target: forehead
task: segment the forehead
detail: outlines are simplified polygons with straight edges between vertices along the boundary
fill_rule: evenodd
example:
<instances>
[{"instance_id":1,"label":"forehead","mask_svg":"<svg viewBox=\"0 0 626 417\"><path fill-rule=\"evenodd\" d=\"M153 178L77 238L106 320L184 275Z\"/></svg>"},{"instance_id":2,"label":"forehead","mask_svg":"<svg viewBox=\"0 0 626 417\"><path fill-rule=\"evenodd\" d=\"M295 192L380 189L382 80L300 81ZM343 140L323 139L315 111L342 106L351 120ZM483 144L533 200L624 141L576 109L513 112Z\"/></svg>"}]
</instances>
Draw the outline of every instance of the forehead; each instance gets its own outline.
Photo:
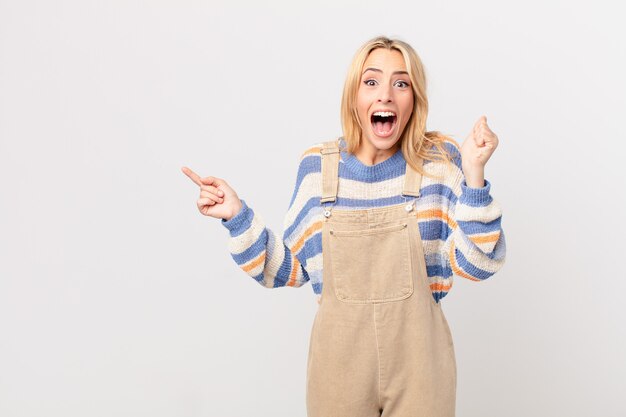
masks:
<instances>
[{"instance_id":1,"label":"forehead","mask_svg":"<svg viewBox=\"0 0 626 417\"><path fill-rule=\"evenodd\" d=\"M399 51L394 49L390 50L383 48L378 48L372 51L371 51L364 63L363 70L371 67L383 70L383 72L407 71L403 56Z\"/></svg>"}]
</instances>

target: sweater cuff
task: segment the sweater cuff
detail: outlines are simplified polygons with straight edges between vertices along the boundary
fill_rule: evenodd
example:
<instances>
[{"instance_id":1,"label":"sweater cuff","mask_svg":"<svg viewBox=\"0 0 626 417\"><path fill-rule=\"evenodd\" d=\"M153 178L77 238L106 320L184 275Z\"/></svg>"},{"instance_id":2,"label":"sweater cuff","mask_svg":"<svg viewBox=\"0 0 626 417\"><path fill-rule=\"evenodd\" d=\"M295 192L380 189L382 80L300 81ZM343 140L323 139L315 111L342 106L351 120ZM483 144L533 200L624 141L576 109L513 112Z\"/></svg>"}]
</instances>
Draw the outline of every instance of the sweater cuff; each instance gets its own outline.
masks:
<instances>
[{"instance_id":1,"label":"sweater cuff","mask_svg":"<svg viewBox=\"0 0 626 417\"><path fill-rule=\"evenodd\" d=\"M251 225L254 214L253 210L246 204L245 200L240 199L242 206L239 212L229 220L222 219L222 225L228 229L232 237L238 236L248 229Z\"/></svg>"},{"instance_id":2,"label":"sweater cuff","mask_svg":"<svg viewBox=\"0 0 626 417\"><path fill-rule=\"evenodd\" d=\"M485 206L492 202L492 198L490 192L490 182L485 179L484 182L484 186L479 188L474 188L467 186L465 178L461 184L461 188L462 192L460 197L459 202L463 204L476 207L477 206Z\"/></svg>"}]
</instances>

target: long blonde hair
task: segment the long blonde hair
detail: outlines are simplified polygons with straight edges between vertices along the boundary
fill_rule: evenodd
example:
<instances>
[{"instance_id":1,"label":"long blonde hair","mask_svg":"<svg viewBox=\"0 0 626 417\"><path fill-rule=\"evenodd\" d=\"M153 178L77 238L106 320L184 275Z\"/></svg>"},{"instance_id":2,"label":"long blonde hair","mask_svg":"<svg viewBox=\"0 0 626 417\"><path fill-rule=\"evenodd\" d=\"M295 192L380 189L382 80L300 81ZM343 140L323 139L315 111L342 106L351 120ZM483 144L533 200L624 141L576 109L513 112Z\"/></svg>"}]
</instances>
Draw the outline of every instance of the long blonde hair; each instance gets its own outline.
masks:
<instances>
[{"instance_id":1,"label":"long blonde hair","mask_svg":"<svg viewBox=\"0 0 626 417\"><path fill-rule=\"evenodd\" d=\"M358 116L356 103L358 90L361 79L361 72L364 64L371 51L380 48L399 51L402 55L411 81L414 103L413 111L399 140L404 159L417 171L425 175L432 176L424 172L420 159L445 161L447 163L451 162L451 156L445 147L444 143L447 139L455 144L454 139L437 131L426 131L426 121L428 113L428 100L426 94L426 81L424 67L418 55L410 45L400 40L380 36L367 41L356 53L349 68L344 87L341 105L341 118L344 137L347 147L347 152L354 153L361 145L362 128Z\"/></svg>"}]
</instances>

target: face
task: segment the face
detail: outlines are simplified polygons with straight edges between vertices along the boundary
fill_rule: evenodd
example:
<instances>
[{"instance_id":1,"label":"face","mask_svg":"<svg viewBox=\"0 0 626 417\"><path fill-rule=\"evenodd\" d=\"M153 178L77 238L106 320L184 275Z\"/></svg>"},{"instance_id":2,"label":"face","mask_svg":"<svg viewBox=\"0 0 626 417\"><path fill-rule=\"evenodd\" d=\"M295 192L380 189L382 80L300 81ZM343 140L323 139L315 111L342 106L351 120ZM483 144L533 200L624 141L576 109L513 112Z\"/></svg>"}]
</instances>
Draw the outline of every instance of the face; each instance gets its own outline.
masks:
<instances>
[{"instance_id":1,"label":"face","mask_svg":"<svg viewBox=\"0 0 626 417\"><path fill-rule=\"evenodd\" d=\"M370 53L364 64L357 96L357 111L363 130L361 140L361 145L372 149L381 150L395 149L397 144L412 113L414 102L411 84L402 54L396 50L388 50L384 48L377 48Z\"/></svg>"}]
</instances>

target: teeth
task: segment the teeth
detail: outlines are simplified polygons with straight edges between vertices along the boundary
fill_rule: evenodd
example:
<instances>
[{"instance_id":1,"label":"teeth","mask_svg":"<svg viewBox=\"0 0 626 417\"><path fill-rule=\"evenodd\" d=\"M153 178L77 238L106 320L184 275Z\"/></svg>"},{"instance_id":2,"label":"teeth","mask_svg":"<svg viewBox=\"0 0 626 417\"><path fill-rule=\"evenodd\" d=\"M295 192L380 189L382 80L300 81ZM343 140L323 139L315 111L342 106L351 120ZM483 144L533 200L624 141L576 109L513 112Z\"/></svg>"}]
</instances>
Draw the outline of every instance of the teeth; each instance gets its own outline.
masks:
<instances>
[{"instance_id":1,"label":"teeth","mask_svg":"<svg viewBox=\"0 0 626 417\"><path fill-rule=\"evenodd\" d=\"M395 113L391 112L380 111L376 112L372 115L384 117L388 117L395 116Z\"/></svg>"}]
</instances>

